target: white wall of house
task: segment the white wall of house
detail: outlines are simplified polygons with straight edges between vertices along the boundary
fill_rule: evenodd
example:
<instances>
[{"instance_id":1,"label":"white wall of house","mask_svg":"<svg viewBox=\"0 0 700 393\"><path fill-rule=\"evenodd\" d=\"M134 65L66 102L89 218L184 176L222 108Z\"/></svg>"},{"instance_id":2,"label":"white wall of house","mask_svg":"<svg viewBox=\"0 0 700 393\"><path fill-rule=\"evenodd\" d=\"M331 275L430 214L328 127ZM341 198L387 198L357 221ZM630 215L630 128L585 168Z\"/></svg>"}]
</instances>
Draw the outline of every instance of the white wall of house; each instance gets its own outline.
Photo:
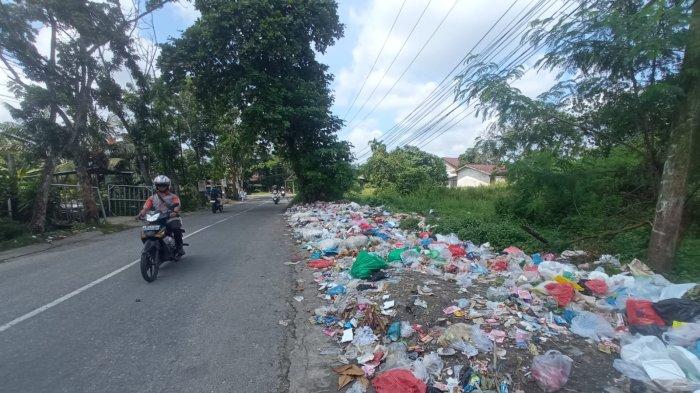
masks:
<instances>
[{"instance_id":1,"label":"white wall of house","mask_svg":"<svg viewBox=\"0 0 700 393\"><path fill-rule=\"evenodd\" d=\"M464 167L459 171L457 181L457 187L474 187L488 185L490 184L490 176L482 172L466 167Z\"/></svg>"},{"instance_id":2,"label":"white wall of house","mask_svg":"<svg viewBox=\"0 0 700 393\"><path fill-rule=\"evenodd\" d=\"M446 164L445 165L446 171L448 179L447 186L448 187L453 188L457 186L457 174L456 170L453 166Z\"/></svg>"}]
</instances>

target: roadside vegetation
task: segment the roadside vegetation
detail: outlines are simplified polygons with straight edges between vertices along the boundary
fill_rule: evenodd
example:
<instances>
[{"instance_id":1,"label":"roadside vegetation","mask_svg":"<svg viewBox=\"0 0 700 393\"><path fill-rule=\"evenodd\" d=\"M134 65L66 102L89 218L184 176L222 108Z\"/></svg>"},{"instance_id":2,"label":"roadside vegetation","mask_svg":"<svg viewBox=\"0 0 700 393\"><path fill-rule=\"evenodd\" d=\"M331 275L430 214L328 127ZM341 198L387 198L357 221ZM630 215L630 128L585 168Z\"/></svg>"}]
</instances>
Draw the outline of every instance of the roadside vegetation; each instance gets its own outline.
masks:
<instances>
[{"instance_id":1,"label":"roadside vegetation","mask_svg":"<svg viewBox=\"0 0 700 393\"><path fill-rule=\"evenodd\" d=\"M661 1L641 2L599 1L582 3L562 20L536 20L522 37L522 43L541 53L534 69L559 72L559 83L536 98L526 96L514 86L531 64L498 64L481 61L478 55L467 58L464 70L457 78L457 100L473 105L488 125L474 146L460 156L462 163L500 163L507 168L508 185L474 190L449 190L430 181L439 177L426 174L438 169L437 163L427 165L433 169L417 169L415 164L433 162L421 160L415 151L412 159L394 160L387 166L387 157L400 157L380 141L371 141L372 155L359 169L371 190L354 195L356 199L388 205L399 210L421 212L442 231L457 233L460 237L478 242L488 241L498 248L514 244L531 251L582 248L594 253L619 254L623 259L639 258L649 263L656 271L696 280L700 277L699 205L700 173L700 132L700 3L688 1L672 2ZM416 148L399 147L404 153ZM372 177L377 167L383 172Z\"/></svg>"}]
</instances>

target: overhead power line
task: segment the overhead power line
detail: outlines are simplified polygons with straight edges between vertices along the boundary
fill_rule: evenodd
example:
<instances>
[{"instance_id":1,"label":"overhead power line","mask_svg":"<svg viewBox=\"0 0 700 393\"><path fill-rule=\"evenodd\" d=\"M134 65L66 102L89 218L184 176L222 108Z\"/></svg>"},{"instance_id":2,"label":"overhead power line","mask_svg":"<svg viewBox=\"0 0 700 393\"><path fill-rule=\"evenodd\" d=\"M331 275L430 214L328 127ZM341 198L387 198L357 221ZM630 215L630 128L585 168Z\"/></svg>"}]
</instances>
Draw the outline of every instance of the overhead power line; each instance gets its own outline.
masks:
<instances>
[{"instance_id":1,"label":"overhead power line","mask_svg":"<svg viewBox=\"0 0 700 393\"><path fill-rule=\"evenodd\" d=\"M402 52L404 48L425 14L432 1L433 0L429 0L411 29L408 35L402 44L399 50L394 57L378 82L375 86L370 94L367 98L363 103L360 108L353 116L348 123L352 123L357 116L373 96L377 89L381 84L398 57Z\"/></svg>"},{"instance_id":2,"label":"overhead power line","mask_svg":"<svg viewBox=\"0 0 700 393\"><path fill-rule=\"evenodd\" d=\"M445 83L458 68L462 62L470 56L473 52L493 30L510 11L519 0L515 0L504 12L490 27L472 47L462 59L457 62L457 63L450 71L428 95L424 100L400 121L389 129L388 131L384 133L384 138L387 138L395 130L400 127L402 123L409 121L415 117L420 108L426 105L436 94L440 90L445 91ZM365 153L369 151L369 148L365 146L360 153Z\"/></svg>"},{"instance_id":3,"label":"overhead power line","mask_svg":"<svg viewBox=\"0 0 700 393\"><path fill-rule=\"evenodd\" d=\"M429 37L416 54L402 72L390 88L386 92L384 95L373 107L360 121L361 122L367 119L377 108L392 91L414 63L433 38L437 32L442 26L455 7L459 1L455 1L432 32Z\"/></svg>"},{"instance_id":4,"label":"overhead power line","mask_svg":"<svg viewBox=\"0 0 700 393\"><path fill-rule=\"evenodd\" d=\"M342 118L348 117L347 116L353 107L375 67L389 39L399 17L405 5L407 0L404 0L401 5L396 15L384 41L370 69L363 81L360 88L354 97L350 105Z\"/></svg>"},{"instance_id":5,"label":"overhead power line","mask_svg":"<svg viewBox=\"0 0 700 393\"><path fill-rule=\"evenodd\" d=\"M430 129L426 129L423 133L410 140L406 141L406 144L410 143L418 138L422 138L421 143L427 145L433 142L438 137L459 123L467 117L475 112L474 108L471 112L458 121L454 122L450 125L435 130L434 127L430 127ZM533 47L527 48L523 51L505 67L499 67L501 71L509 69L515 65L528 61L538 53L545 45L544 43L538 47ZM575 9L563 17L565 19L570 18L576 10ZM557 12L561 12L564 7L563 5ZM464 106L464 108L468 108L471 106ZM568 7L571 3L565 6Z\"/></svg>"}]
</instances>

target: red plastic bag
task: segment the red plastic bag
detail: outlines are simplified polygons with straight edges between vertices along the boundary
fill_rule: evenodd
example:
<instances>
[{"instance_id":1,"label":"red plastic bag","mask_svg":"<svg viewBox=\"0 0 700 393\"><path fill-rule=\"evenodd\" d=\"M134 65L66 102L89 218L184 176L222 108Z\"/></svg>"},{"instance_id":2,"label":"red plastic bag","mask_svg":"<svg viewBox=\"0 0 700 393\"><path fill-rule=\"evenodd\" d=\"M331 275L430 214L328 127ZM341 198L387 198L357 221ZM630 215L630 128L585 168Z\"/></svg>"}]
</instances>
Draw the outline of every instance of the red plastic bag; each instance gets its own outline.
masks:
<instances>
[{"instance_id":1,"label":"red plastic bag","mask_svg":"<svg viewBox=\"0 0 700 393\"><path fill-rule=\"evenodd\" d=\"M575 293L574 288L570 285L560 283L552 282L553 283L546 284L545 287L549 295L553 297L557 302L560 307L564 307L568 305L574 297Z\"/></svg>"},{"instance_id":2,"label":"red plastic bag","mask_svg":"<svg viewBox=\"0 0 700 393\"><path fill-rule=\"evenodd\" d=\"M496 260L491 263L491 269L495 271L504 271L508 270L508 265L507 261L503 260Z\"/></svg>"},{"instance_id":3,"label":"red plastic bag","mask_svg":"<svg viewBox=\"0 0 700 393\"><path fill-rule=\"evenodd\" d=\"M607 285L605 281L601 279L593 279L585 282L585 287L587 287L593 294L603 296L608 293L608 289Z\"/></svg>"},{"instance_id":4,"label":"red plastic bag","mask_svg":"<svg viewBox=\"0 0 700 393\"><path fill-rule=\"evenodd\" d=\"M425 393L427 389L426 383L416 378L409 370L403 369L394 369L382 373L375 377L372 384L377 393Z\"/></svg>"},{"instance_id":5,"label":"red plastic bag","mask_svg":"<svg viewBox=\"0 0 700 393\"><path fill-rule=\"evenodd\" d=\"M628 322L629 325L652 325L665 326L665 322L654 309L651 301L639 299L627 299L626 306L626 310Z\"/></svg>"},{"instance_id":6,"label":"red plastic bag","mask_svg":"<svg viewBox=\"0 0 700 393\"><path fill-rule=\"evenodd\" d=\"M331 267L336 263L332 260L326 259L318 259L308 262L308 266L312 268L318 269L322 269Z\"/></svg>"},{"instance_id":7,"label":"red plastic bag","mask_svg":"<svg viewBox=\"0 0 700 393\"><path fill-rule=\"evenodd\" d=\"M453 244L448 246L448 248L451 253L453 257L457 258L466 256L466 251L462 246L455 244Z\"/></svg>"}]
</instances>

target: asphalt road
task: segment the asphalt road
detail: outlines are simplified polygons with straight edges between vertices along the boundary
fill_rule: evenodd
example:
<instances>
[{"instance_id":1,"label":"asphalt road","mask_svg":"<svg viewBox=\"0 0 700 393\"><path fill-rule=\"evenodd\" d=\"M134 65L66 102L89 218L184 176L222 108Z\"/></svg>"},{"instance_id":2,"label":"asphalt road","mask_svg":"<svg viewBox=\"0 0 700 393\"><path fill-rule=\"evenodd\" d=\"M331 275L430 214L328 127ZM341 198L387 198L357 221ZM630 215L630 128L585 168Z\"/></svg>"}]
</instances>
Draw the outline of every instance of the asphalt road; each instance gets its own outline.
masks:
<instances>
[{"instance_id":1,"label":"asphalt road","mask_svg":"<svg viewBox=\"0 0 700 393\"><path fill-rule=\"evenodd\" d=\"M195 213L185 218L184 225L189 235L187 254L179 263L162 265L158 280L149 284L142 279L137 264L118 271L138 258L141 246L136 228L0 263L0 392L269 392L285 390L288 362L285 358L288 328L278 322L292 317L289 298L291 291L292 269L282 263L291 259L285 229L282 205L274 205L266 198L229 206L223 214Z\"/></svg>"}]
</instances>

